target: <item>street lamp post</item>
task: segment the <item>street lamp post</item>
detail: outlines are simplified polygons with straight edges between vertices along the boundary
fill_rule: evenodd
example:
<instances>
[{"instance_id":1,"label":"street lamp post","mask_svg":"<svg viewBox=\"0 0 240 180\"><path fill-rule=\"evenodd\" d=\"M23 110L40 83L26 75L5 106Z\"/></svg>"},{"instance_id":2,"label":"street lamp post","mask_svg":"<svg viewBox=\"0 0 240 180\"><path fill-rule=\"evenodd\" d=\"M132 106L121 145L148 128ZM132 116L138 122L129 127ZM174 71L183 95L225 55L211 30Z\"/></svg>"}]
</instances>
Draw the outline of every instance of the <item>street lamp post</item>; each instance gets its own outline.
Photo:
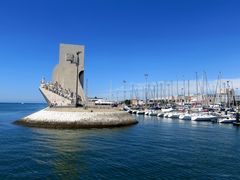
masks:
<instances>
[{"instance_id":1,"label":"street lamp post","mask_svg":"<svg viewBox=\"0 0 240 180\"><path fill-rule=\"evenodd\" d=\"M77 56L76 61L75 65L76 64L77 71L76 74L76 97L75 102L76 100L75 105L76 108L78 105L78 84L79 78L78 80L79 72L79 62L80 60L79 55L81 52L82 51L78 51L76 54Z\"/></svg>"},{"instance_id":2,"label":"street lamp post","mask_svg":"<svg viewBox=\"0 0 240 180\"><path fill-rule=\"evenodd\" d=\"M69 54L66 60L69 61L70 61L71 64L75 64L76 66L76 87L75 102L75 107L79 106L78 105L78 84L79 78L78 80L79 72L79 63L80 61L79 54L83 52L79 51L77 52L76 53L77 57L73 57L75 56L73 54Z\"/></svg>"}]
</instances>

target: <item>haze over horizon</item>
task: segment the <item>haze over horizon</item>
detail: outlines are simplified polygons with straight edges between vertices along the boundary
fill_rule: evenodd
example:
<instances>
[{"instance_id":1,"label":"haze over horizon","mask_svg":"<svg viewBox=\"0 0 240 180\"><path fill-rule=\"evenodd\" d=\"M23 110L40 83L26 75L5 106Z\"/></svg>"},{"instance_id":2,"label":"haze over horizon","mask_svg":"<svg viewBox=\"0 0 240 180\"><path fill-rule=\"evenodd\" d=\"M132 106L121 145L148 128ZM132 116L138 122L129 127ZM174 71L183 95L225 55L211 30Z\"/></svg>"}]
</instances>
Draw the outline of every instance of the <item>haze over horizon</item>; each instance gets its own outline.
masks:
<instances>
[{"instance_id":1,"label":"haze over horizon","mask_svg":"<svg viewBox=\"0 0 240 180\"><path fill-rule=\"evenodd\" d=\"M171 81L183 76L187 79L195 79L195 72L206 71L210 80L217 79L218 73L222 71L224 79L240 78L239 68L240 64L240 26L238 22L240 18L240 1L234 0L158 0L125 0L121 1L101 0L77 1L73 0L33 1L28 0L20 1L9 0L0 3L0 37L1 41L0 48L0 80L1 84L0 97L0 102L41 102L45 101L38 90L39 83L43 76L50 82L53 69L58 62L59 48L59 43L81 44L85 46L85 79L88 79L88 96L98 96L109 91L110 85L112 89L121 88L125 79L129 84L145 82L144 74L149 73L149 82L164 81Z\"/></svg>"}]
</instances>

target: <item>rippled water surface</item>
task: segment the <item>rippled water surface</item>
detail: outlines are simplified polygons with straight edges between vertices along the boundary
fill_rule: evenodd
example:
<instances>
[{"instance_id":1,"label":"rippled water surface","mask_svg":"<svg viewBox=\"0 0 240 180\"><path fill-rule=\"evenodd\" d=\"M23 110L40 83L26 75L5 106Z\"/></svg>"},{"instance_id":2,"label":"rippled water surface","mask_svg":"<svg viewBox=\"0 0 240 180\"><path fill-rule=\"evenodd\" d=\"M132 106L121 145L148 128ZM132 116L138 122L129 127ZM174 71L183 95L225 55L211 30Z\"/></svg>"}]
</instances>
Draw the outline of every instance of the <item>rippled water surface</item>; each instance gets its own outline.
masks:
<instances>
[{"instance_id":1,"label":"rippled water surface","mask_svg":"<svg viewBox=\"0 0 240 180\"><path fill-rule=\"evenodd\" d=\"M0 179L111 179L240 179L240 129L231 125L222 125L203 122L196 122L155 118L138 116L139 124L132 126L123 128L103 129L67 130L61 130L30 128L14 125L12 122L45 107L45 104L0 104Z\"/></svg>"}]
</instances>

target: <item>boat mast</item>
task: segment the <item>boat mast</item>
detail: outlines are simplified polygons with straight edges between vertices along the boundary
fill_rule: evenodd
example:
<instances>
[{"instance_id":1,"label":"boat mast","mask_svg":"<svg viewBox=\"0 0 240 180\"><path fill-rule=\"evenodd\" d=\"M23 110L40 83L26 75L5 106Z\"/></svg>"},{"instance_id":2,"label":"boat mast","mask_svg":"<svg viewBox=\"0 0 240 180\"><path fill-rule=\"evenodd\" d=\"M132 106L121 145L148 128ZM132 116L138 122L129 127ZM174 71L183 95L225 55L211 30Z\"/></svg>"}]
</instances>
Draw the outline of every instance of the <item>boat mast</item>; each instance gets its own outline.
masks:
<instances>
[{"instance_id":1,"label":"boat mast","mask_svg":"<svg viewBox=\"0 0 240 180\"><path fill-rule=\"evenodd\" d=\"M156 87L157 86L153 85L153 98L154 104L155 106L156 94Z\"/></svg>"},{"instance_id":2,"label":"boat mast","mask_svg":"<svg viewBox=\"0 0 240 180\"><path fill-rule=\"evenodd\" d=\"M204 103L204 89L205 91L204 87L204 83L205 85L204 80L204 73L203 71L202 78L202 106Z\"/></svg>"},{"instance_id":3,"label":"boat mast","mask_svg":"<svg viewBox=\"0 0 240 180\"><path fill-rule=\"evenodd\" d=\"M230 108L230 88L229 81L227 81L227 100L228 108Z\"/></svg>"},{"instance_id":4,"label":"boat mast","mask_svg":"<svg viewBox=\"0 0 240 180\"><path fill-rule=\"evenodd\" d=\"M196 87L197 99L197 103L199 99L198 98L198 73L196 71Z\"/></svg>"},{"instance_id":5,"label":"boat mast","mask_svg":"<svg viewBox=\"0 0 240 180\"><path fill-rule=\"evenodd\" d=\"M188 102L190 102L190 80L188 80Z\"/></svg>"},{"instance_id":6,"label":"boat mast","mask_svg":"<svg viewBox=\"0 0 240 180\"><path fill-rule=\"evenodd\" d=\"M145 92L145 102L147 106L148 96L148 74L144 74L146 83Z\"/></svg>"},{"instance_id":7,"label":"boat mast","mask_svg":"<svg viewBox=\"0 0 240 180\"><path fill-rule=\"evenodd\" d=\"M160 92L161 96L161 100L163 100L163 85L164 84L160 83L160 90L161 94Z\"/></svg>"},{"instance_id":8,"label":"boat mast","mask_svg":"<svg viewBox=\"0 0 240 180\"><path fill-rule=\"evenodd\" d=\"M217 96L218 92L217 94L218 90L218 86L220 79L220 75L219 73L217 82L214 96L213 105L215 105L216 100Z\"/></svg>"},{"instance_id":9,"label":"boat mast","mask_svg":"<svg viewBox=\"0 0 240 180\"><path fill-rule=\"evenodd\" d=\"M224 106L227 106L227 98L226 100L227 96L226 98L227 94L226 83L224 81L223 85L224 91Z\"/></svg>"},{"instance_id":10,"label":"boat mast","mask_svg":"<svg viewBox=\"0 0 240 180\"><path fill-rule=\"evenodd\" d=\"M164 95L165 103L167 99L166 88L166 81L164 81L164 89L163 87L164 91Z\"/></svg>"},{"instance_id":11,"label":"boat mast","mask_svg":"<svg viewBox=\"0 0 240 180\"><path fill-rule=\"evenodd\" d=\"M178 82L178 76L177 79L177 101L178 103L179 91L179 89L178 91L179 87Z\"/></svg>"},{"instance_id":12,"label":"boat mast","mask_svg":"<svg viewBox=\"0 0 240 180\"><path fill-rule=\"evenodd\" d=\"M170 84L169 83L167 84L168 88L168 103L170 100Z\"/></svg>"},{"instance_id":13,"label":"boat mast","mask_svg":"<svg viewBox=\"0 0 240 180\"><path fill-rule=\"evenodd\" d=\"M183 87L184 93L183 91L184 97L184 102L186 102L186 93L185 80L184 75L183 77Z\"/></svg>"},{"instance_id":14,"label":"boat mast","mask_svg":"<svg viewBox=\"0 0 240 180\"><path fill-rule=\"evenodd\" d=\"M231 89L231 93L232 97L231 95L233 106L236 107L236 101L235 96L235 92L233 84L233 81L231 81L231 87L232 85Z\"/></svg>"},{"instance_id":15,"label":"boat mast","mask_svg":"<svg viewBox=\"0 0 240 180\"><path fill-rule=\"evenodd\" d=\"M205 77L206 89L206 95L205 100L206 98L206 104L209 105L209 97L210 99L209 95L209 93L208 89L209 91L208 86L208 79L207 74L208 73L204 72L205 73Z\"/></svg>"},{"instance_id":16,"label":"boat mast","mask_svg":"<svg viewBox=\"0 0 240 180\"><path fill-rule=\"evenodd\" d=\"M219 95L220 103L222 103L222 75L221 71L219 75L220 83L220 94Z\"/></svg>"}]
</instances>

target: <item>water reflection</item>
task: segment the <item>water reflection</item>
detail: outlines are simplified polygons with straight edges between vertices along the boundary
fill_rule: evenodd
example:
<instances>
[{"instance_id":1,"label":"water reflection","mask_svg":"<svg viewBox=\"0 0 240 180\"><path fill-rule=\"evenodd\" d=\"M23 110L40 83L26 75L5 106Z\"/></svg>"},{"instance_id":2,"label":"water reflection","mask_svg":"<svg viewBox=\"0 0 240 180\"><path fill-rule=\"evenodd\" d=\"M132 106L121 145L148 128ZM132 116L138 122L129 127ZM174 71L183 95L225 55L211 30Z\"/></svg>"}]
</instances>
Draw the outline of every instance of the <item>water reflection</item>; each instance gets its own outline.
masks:
<instances>
[{"instance_id":1,"label":"water reflection","mask_svg":"<svg viewBox=\"0 0 240 180\"><path fill-rule=\"evenodd\" d=\"M69 130L47 129L33 129L34 139L35 143L37 144L39 149L36 151L34 156L37 157L35 160L38 164L43 162L49 163L54 173L58 178L65 179L75 179L79 178L83 174L89 172L90 166L89 168L88 158L92 158L89 154L94 151L101 150L101 143L106 143L106 139L117 136L121 134L128 133L133 127L128 127L117 128L105 129L91 129ZM54 157L51 155L54 154Z\"/></svg>"},{"instance_id":2,"label":"water reflection","mask_svg":"<svg viewBox=\"0 0 240 180\"><path fill-rule=\"evenodd\" d=\"M193 177L200 177L203 179L227 179L239 179L240 159L240 143L239 128L231 125L217 124L213 124L210 122L197 122L166 119L151 117L137 116L140 124L124 128L106 129L70 130L36 129L13 125L13 121L38 110L43 107L38 105L2 105L2 111L0 103L0 160L0 179L41 179L147 179L183 179L193 179ZM1 115L1 112L9 112L13 112L12 115ZM16 115L20 108L22 112Z\"/></svg>"}]
</instances>

